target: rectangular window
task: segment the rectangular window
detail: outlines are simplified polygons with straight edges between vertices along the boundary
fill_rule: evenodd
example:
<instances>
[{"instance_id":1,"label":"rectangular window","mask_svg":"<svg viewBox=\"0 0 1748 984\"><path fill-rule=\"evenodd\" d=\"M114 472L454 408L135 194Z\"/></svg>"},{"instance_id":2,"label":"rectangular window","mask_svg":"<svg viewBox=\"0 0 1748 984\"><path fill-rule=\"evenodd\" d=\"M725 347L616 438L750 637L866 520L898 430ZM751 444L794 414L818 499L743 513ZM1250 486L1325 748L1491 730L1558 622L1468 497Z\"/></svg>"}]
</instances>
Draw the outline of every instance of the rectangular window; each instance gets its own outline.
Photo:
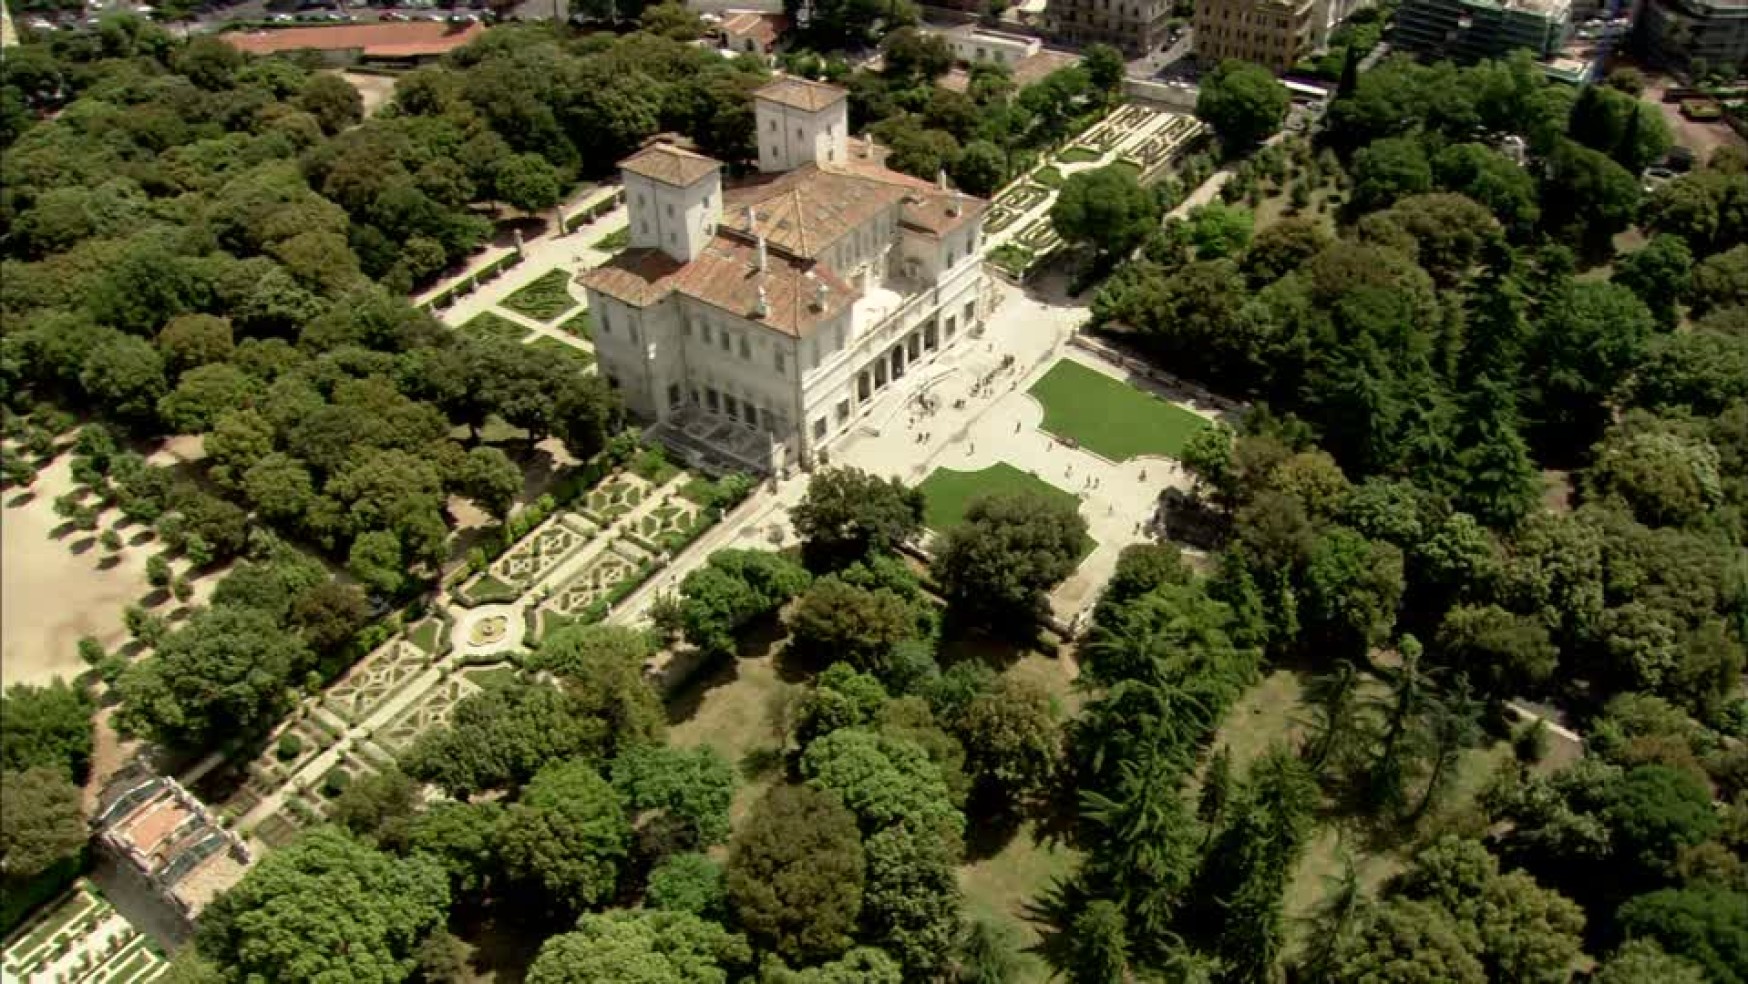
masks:
<instances>
[{"instance_id":1,"label":"rectangular window","mask_svg":"<svg viewBox=\"0 0 1748 984\"><path fill-rule=\"evenodd\" d=\"M837 416L837 421L841 425L847 421L849 417L851 408L850 401L846 399L838 403L836 412Z\"/></svg>"},{"instance_id":2,"label":"rectangular window","mask_svg":"<svg viewBox=\"0 0 1748 984\"><path fill-rule=\"evenodd\" d=\"M968 325L974 321L975 301L965 303L963 314L963 321Z\"/></svg>"},{"instance_id":3,"label":"rectangular window","mask_svg":"<svg viewBox=\"0 0 1748 984\"><path fill-rule=\"evenodd\" d=\"M682 392L681 387L677 384L670 384L668 391L668 399L670 407L679 405L682 400Z\"/></svg>"},{"instance_id":4,"label":"rectangular window","mask_svg":"<svg viewBox=\"0 0 1748 984\"><path fill-rule=\"evenodd\" d=\"M612 333L612 327L609 309L604 305L599 315L601 315L600 324L602 334L609 335Z\"/></svg>"},{"instance_id":5,"label":"rectangular window","mask_svg":"<svg viewBox=\"0 0 1748 984\"><path fill-rule=\"evenodd\" d=\"M615 389L619 389L620 382L616 374L608 373L607 375L607 379L611 387Z\"/></svg>"},{"instance_id":6,"label":"rectangular window","mask_svg":"<svg viewBox=\"0 0 1748 984\"><path fill-rule=\"evenodd\" d=\"M778 127L777 121L773 119L769 121L769 125L768 129L772 132L776 132Z\"/></svg>"},{"instance_id":7,"label":"rectangular window","mask_svg":"<svg viewBox=\"0 0 1748 984\"><path fill-rule=\"evenodd\" d=\"M739 337L739 354L742 359L750 361L751 357L749 341L744 334Z\"/></svg>"},{"instance_id":8,"label":"rectangular window","mask_svg":"<svg viewBox=\"0 0 1748 984\"><path fill-rule=\"evenodd\" d=\"M828 423L826 418L823 416L815 420L813 427L813 435L816 440L823 439L827 432Z\"/></svg>"},{"instance_id":9,"label":"rectangular window","mask_svg":"<svg viewBox=\"0 0 1748 984\"><path fill-rule=\"evenodd\" d=\"M639 334L637 325L634 323L628 326L628 333L632 345L639 345Z\"/></svg>"},{"instance_id":10,"label":"rectangular window","mask_svg":"<svg viewBox=\"0 0 1748 984\"><path fill-rule=\"evenodd\" d=\"M705 390L706 400L706 405L711 412L718 412L720 408L720 394L713 388L707 386Z\"/></svg>"},{"instance_id":11,"label":"rectangular window","mask_svg":"<svg viewBox=\"0 0 1748 984\"><path fill-rule=\"evenodd\" d=\"M774 362L775 370L780 374L786 375L786 356L783 350L779 347L774 349Z\"/></svg>"},{"instance_id":12,"label":"rectangular window","mask_svg":"<svg viewBox=\"0 0 1748 984\"><path fill-rule=\"evenodd\" d=\"M725 394L723 399L727 416L731 419L739 420L739 405L737 400L734 396Z\"/></svg>"},{"instance_id":13,"label":"rectangular window","mask_svg":"<svg viewBox=\"0 0 1748 984\"><path fill-rule=\"evenodd\" d=\"M702 321L700 324L701 337L703 342L709 344L712 340L712 328L708 321Z\"/></svg>"},{"instance_id":14,"label":"rectangular window","mask_svg":"<svg viewBox=\"0 0 1748 984\"><path fill-rule=\"evenodd\" d=\"M746 422L749 426L757 428L759 421L759 409L750 403L744 403L743 406Z\"/></svg>"},{"instance_id":15,"label":"rectangular window","mask_svg":"<svg viewBox=\"0 0 1748 984\"><path fill-rule=\"evenodd\" d=\"M728 331L725 329L718 333L723 352L730 352L732 349L732 340Z\"/></svg>"},{"instance_id":16,"label":"rectangular window","mask_svg":"<svg viewBox=\"0 0 1748 984\"><path fill-rule=\"evenodd\" d=\"M675 216L675 211L674 206L671 202L666 204L666 215L671 219Z\"/></svg>"}]
</instances>

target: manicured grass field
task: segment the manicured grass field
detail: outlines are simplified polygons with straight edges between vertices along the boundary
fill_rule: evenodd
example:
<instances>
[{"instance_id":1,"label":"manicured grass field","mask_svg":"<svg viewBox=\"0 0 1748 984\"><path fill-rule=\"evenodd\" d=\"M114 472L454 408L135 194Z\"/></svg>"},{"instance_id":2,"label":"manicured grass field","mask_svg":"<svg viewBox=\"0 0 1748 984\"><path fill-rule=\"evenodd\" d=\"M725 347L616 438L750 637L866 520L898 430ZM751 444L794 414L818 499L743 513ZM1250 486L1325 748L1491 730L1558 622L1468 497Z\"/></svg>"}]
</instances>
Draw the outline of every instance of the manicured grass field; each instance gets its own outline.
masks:
<instances>
[{"instance_id":1,"label":"manicured grass field","mask_svg":"<svg viewBox=\"0 0 1748 984\"><path fill-rule=\"evenodd\" d=\"M461 326L462 331L484 338L495 338L518 342L529 333L524 327L494 312L488 311L479 314L470 319Z\"/></svg>"},{"instance_id":2,"label":"manicured grass field","mask_svg":"<svg viewBox=\"0 0 1748 984\"><path fill-rule=\"evenodd\" d=\"M1063 177L1059 169L1053 166L1046 166L1038 170L1033 176L1033 180L1040 184L1050 188L1059 187L1063 181Z\"/></svg>"},{"instance_id":3,"label":"manicured grass field","mask_svg":"<svg viewBox=\"0 0 1748 984\"><path fill-rule=\"evenodd\" d=\"M1029 390L1044 407L1043 429L1060 437L1073 440L1090 451L1117 462L1143 455L1179 456L1189 437L1208 424L1201 418L1148 393L1075 362L1062 359Z\"/></svg>"},{"instance_id":4,"label":"manicured grass field","mask_svg":"<svg viewBox=\"0 0 1748 984\"><path fill-rule=\"evenodd\" d=\"M1059 160L1068 163L1084 163L1098 160L1104 155L1096 149L1077 145L1068 147L1056 155Z\"/></svg>"},{"instance_id":5,"label":"manicured grass field","mask_svg":"<svg viewBox=\"0 0 1748 984\"><path fill-rule=\"evenodd\" d=\"M519 289L503 300L503 306L518 313L542 322L548 322L578 307L578 302L568 290L569 273L560 267L548 271Z\"/></svg>"},{"instance_id":6,"label":"manicured grass field","mask_svg":"<svg viewBox=\"0 0 1748 984\"><path fill-rule=\"evenodd\" d=\"M945 533L962 521L971 502L975 499L991 493L1029 491L1048 497L1062 499L1077 508L1080 498L1003 462L998 463L977 472L962 472L939 467L926 477L920 487L925 499L925 524L938 533Z\"/></svg>"}]
</instances>

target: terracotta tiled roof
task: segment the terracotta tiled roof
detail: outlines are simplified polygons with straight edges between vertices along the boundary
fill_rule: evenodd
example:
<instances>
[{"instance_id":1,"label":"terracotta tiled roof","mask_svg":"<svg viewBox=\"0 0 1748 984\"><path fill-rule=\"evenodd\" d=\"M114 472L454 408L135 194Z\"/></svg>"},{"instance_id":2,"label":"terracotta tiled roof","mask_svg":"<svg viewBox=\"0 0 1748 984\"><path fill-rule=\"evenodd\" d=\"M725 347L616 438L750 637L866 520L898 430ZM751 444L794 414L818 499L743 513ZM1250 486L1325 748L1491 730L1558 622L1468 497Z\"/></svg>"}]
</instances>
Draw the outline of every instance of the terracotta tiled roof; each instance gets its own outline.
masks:
<instances>
[{"instance_id":1,"label":"terracotta tiled roof","mask_svg":"<svg viewBox=\"0 0 1748 984\"><path fill-rule=\"evenodd\" d=\"M798 78L784 77L755 91L755 98L765 99L805 111L818 111L846 97L846 89Z\"/></svg>"},{"instance_id":2,"label":"terracotta tiled roof","mask_svg":"<svg viewBox=\"0 0 1748 984\"><path fill-rule=\"evenodd\" d=\"M620 162L621 169L671 185L685 187L718 170L720 164L714 159L667 144L657 143L644 149Z\"/></svg>"},{"instance_id":3,"label":"terracotta tiled roof","mask_svg":"<svg viewBox=\"0 0 1748 984\"><path fill-rule=\"evenodd\" d=\"M722 29L727 34L743 38L749 37L768 49L788 28L788 19L780 14L743 11L730 16L723 22Z\"/></svg>"},{"instance_id":4,"label":"terracotta tiled roof","mask_svg":"<svg viewBox=\"0 0 1748 984\"><path fill-rule=\"evenodd\" d=\"M901 207L900 221L912 228L937 236L982 213L982 200L939 190L936 184L857 159L853 148L851 159L843 164L820 165L808 164L789 172L758 177L725 190L721 225L748 235L747 207L752 205L755 228L773 248L803 259L819 259L833 244L889 208Z\"/></svg>"},{"instance_id":5,"label":"terracotta tiled roof","mask_svg":"<svg viewBox=\"0 0 1748 984\"><path fill-rule=\"evenodd\" d=\"M754 319L784 334L804 338L821 322L834 317L855 300L857 293L825 265L770 253L763 274L756 267L756 246L738 235L718 233L695 260L682 264L657 249L627 249L607 264L579 275L578 283L637 307L647 307L676 292L741 317ZM764 285L766 308L763 318L756 315L759 286ZM817 310L818 284L827 287L825 308Z\"/></svg>"},{"instance_id":6,"label":"terracotta tiled roof","mask_svg":"<svg viewBox=\"0 0 1748 984\"><path fill-rule=\"evenodd\" d=\"M260 55L299 50L361 50L368 54L386 57L445 53L468 43L485 31L484 25L474 21L462 26L438 21L405 22L274 29L249 32L232 32L219 35L221 39L241 51Z\"/></svg>"}]
</instances>

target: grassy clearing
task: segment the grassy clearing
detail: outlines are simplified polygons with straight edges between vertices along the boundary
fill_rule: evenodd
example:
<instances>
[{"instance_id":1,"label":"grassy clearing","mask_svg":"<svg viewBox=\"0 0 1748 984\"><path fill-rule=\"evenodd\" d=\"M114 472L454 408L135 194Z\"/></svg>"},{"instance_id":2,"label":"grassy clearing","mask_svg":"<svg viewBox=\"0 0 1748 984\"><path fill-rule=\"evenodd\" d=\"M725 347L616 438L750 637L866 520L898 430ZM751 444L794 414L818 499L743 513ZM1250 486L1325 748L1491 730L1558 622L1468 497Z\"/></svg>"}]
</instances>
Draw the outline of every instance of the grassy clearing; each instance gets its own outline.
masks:
<instances>
[{"instance_id":1,"label":"grassy clearing","mask_svg":"<svg viewBox=\"0 0 1748 984\"><path fill-rule=\"evenodd\" d=\"M470 319L460 327L463 332L483 338L495 338L510 341L520 342L528 333L528 329L519 324L491 311L484 311Z\"/></svg>"},{"instance_id":2,"label":"grassy clearing","mask_svg":"<svg viewBox=\"0 0 1748 984\"><path fill-rule=\"evenodd\" d=\"M738 767L743 778L731 805L731 821L738 825L778 774L769 764L778 762L782 746L777 732L771 723L771 710L788 686L778 675L775 658L769 653L725 661L721 667L703 673L669 700L669 743L678 747L710 746Z\"/></svg>"},{"instance_id":3,"label":"grassy clearing","mask_svg":"<svg viewBox=\"0 0 1748 984\"><path fill-rule=\"evenodd\" d=\"M1056 155L1057 159L1066 163L1087 163L1099 160L1103 157L1103 153L1093 148L1076 145L1064 149Z\"/></svg>"},{"instance_id":4,"label":"grassy clearing","mask_svg":"<svg viewBox=\"0 0 1748 984\"><path fill-rule=\"evenodd\" d=\"M504 299L503 306L518 313L542 322L549 322L577 307L578 303L569 290L570 275L563 268L554 268L539 276Z\"/></svg>"},{"instance_id":5,"label":"grassy clearing","mask_svg":"<svg viewBox=\"0 0 1748 984\"><path fill-rule=\"evenodd\" d=\"M1059 169L1053 166L1044 166L1032 175L1032 179L1039 184L1049 188L1055 188L1060 186L1064 179Z\"/></svg>"},{"instance_id":6,"label":"grassy clearing","mask_svg":"<svg viewBox=\"0 0 1748 984\"><path fill-rule=\"evenodd\" d=\"M1006 925L1016 933L1023 947L1030 947L1039 941L1038 927L1027 918L1028 907L1055 880L1070 875L1079 861L1076 853L1060 845L1037 843L1033 825L1029 821L1022 825L1005 847L995 855L960 867L959 882L965 897L965 912L968 917ZM1047 965L1034 954L1026 953L1023 968L1016 980L1022 984L1043 984L1051 978Z\"/></svg>"},{"instance_id":7,"label":"grassy clearing","mask_svg":"<svg viewBox=\"0 0 1748 984\"><path fill-rule=\"evenodd\" d=\"M1208 425L1205 420L1160 398L1076 362L1061 359L1029 391L1044 407L1043 429L1116 462L1143 455L1178 456L1191 436Z\"/></svg>"},{"instance_id":8,"label":"grassy clearing","mask_svg":"<svg viewBox=\"0 0 1748 984\"><path fill-rule=\"evenodd\" d=\"M938 533L944 533L961 523L972 500L997 492L1030 492L1049 498L1062 499L1078 509L1080 498L1002 461L976 472L964 472L938 467L926 477L920 487L925 499L925 524Z\"/></svg>"}]
</instances>

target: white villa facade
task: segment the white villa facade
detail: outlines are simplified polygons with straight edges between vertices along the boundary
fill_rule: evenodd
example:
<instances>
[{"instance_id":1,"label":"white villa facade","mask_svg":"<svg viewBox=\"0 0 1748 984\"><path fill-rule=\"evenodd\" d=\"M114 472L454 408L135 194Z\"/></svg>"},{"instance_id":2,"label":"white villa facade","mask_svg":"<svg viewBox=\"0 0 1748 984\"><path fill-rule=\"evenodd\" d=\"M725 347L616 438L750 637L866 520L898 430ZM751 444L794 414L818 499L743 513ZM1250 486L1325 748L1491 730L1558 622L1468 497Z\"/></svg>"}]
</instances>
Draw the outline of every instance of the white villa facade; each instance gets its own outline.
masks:
<instances>
[{"instance_id":1,"label":"white villa facade","mask_svg":"<svg viewBox=\"0 0 1748 984\"><path fill-rule=\"evenodd\" d=\"M620 163L630 223L630 247L609 263L577 277L587 291L599 369L653 436L706 463L765 471L812 465L826 446L849 431L888 386L964 341L988 314L979 246L985 202L883 167L870 145L849 139L846 93L835 87L785 77L755 93L759 174L726 186L717 161L670 145L654 144Z\"/></svg>"}]
</instances>

